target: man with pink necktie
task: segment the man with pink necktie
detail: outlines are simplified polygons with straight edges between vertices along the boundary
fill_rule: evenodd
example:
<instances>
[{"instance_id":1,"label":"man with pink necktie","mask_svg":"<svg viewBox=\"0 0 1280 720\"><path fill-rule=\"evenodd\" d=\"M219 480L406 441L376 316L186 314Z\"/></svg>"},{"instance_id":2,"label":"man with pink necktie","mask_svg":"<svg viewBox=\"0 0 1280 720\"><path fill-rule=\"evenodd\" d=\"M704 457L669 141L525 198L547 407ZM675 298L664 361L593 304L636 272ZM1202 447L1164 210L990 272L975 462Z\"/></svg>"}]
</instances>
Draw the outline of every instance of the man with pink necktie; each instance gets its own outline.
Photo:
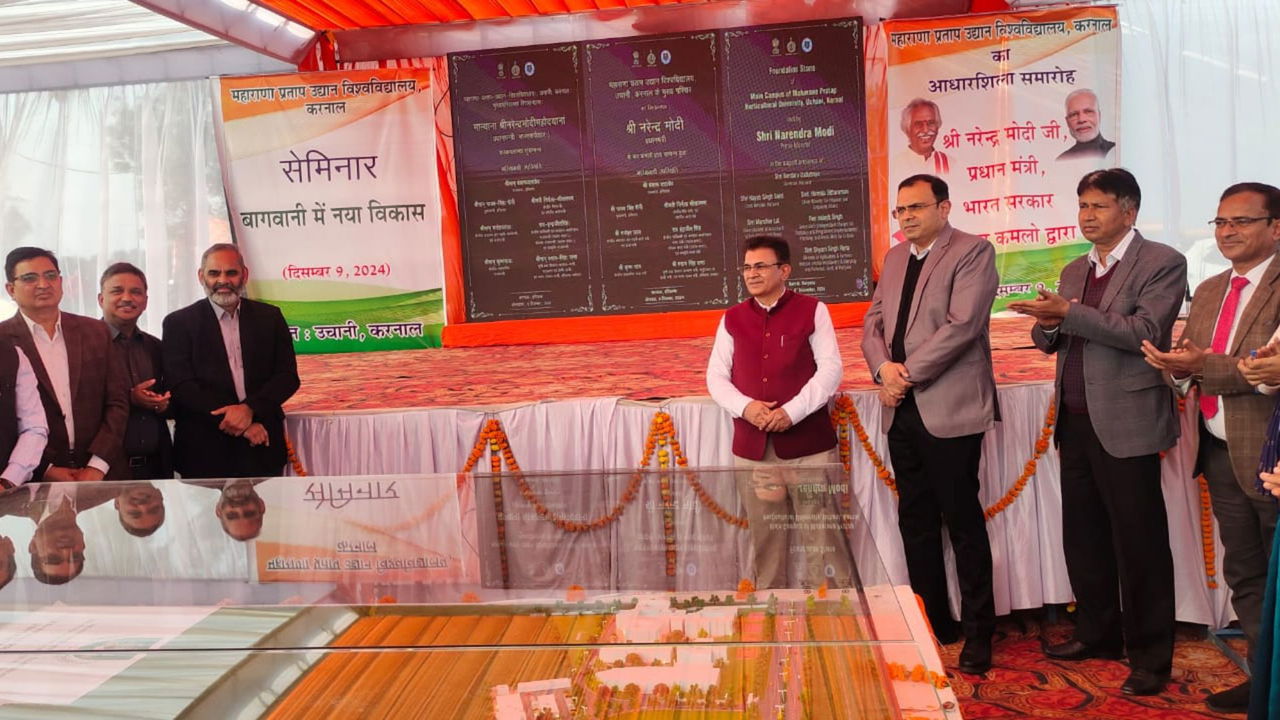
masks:
<instances>
[{"instance_id":1,"label":"man with pink necktie","mask_svg":"<svg viewBox=\"0 0 1280 720\"><path fill-rule=\"evenodd\" d=\"M1256 490L1259 457L1275 399L1262 393L1241 374L1238 361L1267 344L1280 322L1280 262L1275 261L1280 237L1280 189L1261 183L1240 183L1225 189L1213 221L1217 246L1233 268L1203 281L1195 291L1181 342L1167 354L1144 342L1143 350L1150 364L1166 373L1183 393L1193 385L1200 387L1200 443L1195 472L1205 474L1224 549L1223 574L1232 592L1232 604L1251 649L1258 639L1270 548L1278 514L1272 499ZM1218 712L1245 712L1249 700L1249 681L1207 697L1208 706Z\"/></svg>"}]
</instances>

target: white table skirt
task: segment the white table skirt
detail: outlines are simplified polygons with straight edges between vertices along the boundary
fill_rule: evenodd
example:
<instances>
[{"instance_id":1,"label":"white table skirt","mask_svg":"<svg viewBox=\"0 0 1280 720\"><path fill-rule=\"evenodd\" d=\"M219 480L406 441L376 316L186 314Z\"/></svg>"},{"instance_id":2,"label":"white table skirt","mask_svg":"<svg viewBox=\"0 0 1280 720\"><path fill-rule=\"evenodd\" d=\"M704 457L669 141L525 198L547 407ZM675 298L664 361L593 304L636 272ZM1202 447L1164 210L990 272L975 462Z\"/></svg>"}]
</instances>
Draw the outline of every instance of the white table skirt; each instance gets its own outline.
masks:
<instances>
[{"instance_id":1,"label":"white table skirt","mask_svg":"<svg viewBox=\"0 0 1280 720\"><path fill-rule=\"evenodd\" d=\"M706 398L686 398L655 405L602 398L483 408L442 408L360 413L296 413L287 418L287 429L307 473L314 475L346 475L454 473L461 470L486 418L500 418L520 467L526 472L636 467L642 457L646 435L654 414L660 407L671 413L677 436L692 467L732 466L730 416ZM1061 501L1057 450L1052 448L1041 457L1035 473L1018 500L988 523L993 556L995 602L999 614L1073 599L1061 552ZM1220 577L1221 546L1214 535L1220 587L1207 588L1201 536L1199 488L1190 473L1194 460L1194 414L1189 410L1183 417L1183 436L1191 438L1168 453L1163 462L1163 482L1175 568L1176 613L1179 620L1221 627L1233 619L1228 592ZM1050 396L1050 383L1000 387L999 396L1004 420L984 438L981 499L986 507L999 500L1020 475L1041 430ZM908 581L896 520L896 499L876 476L872 464L854 436L852 471L854 491L870 526L890 578L898 585ZM875 392L857 392L850 395L879 455L888 463L887 441L880 428Z\"/></svg>"}]
</instances>

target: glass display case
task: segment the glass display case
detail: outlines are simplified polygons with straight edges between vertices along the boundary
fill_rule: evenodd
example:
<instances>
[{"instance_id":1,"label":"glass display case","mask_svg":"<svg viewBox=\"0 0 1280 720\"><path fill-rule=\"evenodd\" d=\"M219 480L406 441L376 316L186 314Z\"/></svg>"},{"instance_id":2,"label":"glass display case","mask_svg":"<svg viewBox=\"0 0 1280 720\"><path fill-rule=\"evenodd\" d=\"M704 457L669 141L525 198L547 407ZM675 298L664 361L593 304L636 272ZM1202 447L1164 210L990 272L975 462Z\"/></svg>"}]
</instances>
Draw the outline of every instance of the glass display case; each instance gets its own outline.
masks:
<instances>
[{"instance_id":1,"label":"glass display case","mask_svg":"<svg viewBox=\"0 0 1280 720\"><path fill-rule=\"evenodd\" d=\"M122 717L139 718L677 718L957 718L954 700L912 594L890 583L839 466L723 469L128 482L28 485L0 496L0 563L8 563L0 593L0 718Z\"/></svg>"}]
</instances>

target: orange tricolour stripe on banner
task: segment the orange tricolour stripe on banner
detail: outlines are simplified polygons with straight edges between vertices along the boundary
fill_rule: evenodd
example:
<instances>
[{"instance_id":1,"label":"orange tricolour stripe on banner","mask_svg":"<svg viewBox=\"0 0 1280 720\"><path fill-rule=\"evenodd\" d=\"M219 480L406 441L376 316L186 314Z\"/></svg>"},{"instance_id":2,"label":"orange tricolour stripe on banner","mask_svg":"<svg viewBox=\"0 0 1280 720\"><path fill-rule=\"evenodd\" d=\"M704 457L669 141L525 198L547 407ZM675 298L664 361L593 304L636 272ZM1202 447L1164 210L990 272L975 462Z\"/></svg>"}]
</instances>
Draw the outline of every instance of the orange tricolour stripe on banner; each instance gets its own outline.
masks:
<instances>
[{"instance_id":1,"label":"orange tricolour stripe on banner","mask_svg":"<svg viewBox=\"0 0 1280 720\"><path fill-rule=\"evenodd\" d=\"M220 91L223 120L227 123L284 112L303 111L305 106L312 103L337 102L347 103L344 113L311 115L310 120L333 118L335 128L376 111L412 94L412 92L350 95L344 92L343 82L361 84L376 79L384 82L406 79L418 79L417 93L429 89L419 71L360 70L352 71L304 73L241 77L220 78ZM271 89L273 98L259 99L253 97L237 99L240 91L263 91ZM338 88L337 93L322 97L315 96L313 88L335 84ZM281 98L281 88L294 88L305 87L302 97Z\"/></svg>"},{"instance_id":2,"label":"orange tricolour stripe on banner","mask_svg":"<svg viewBox=\"0 0 1280 720\"><path fill-rule=\"evenodd\" d=\"M897 20L884 23L888 39L888 62L897 65L936 58L941 54L951 54L1000 46L1013 42L1033 39L1054 46L1052 52L1090 37L1098 31L1085 27L1089 20L1110 20L1113 28L1119 25L1115 8L1109 5L1089 8L1071 7L1012 13L996 13L916 20ZM1059 23L1067 29L1066 34L1023 34L1037 25ZM954 37L949 31L959 30L959 37Z\"/></svg>"},{"instance_id":3,"label":"orange tricolour stripe on banner","mask_svg":"<svg viewBox=\"0 0 1280 720\"><path fill-rule=\"evenodd\" d=\"M464 322L466 318L463 298L464 274L461 252L460 225L457 204L457 194L451 108L451 98L447 61L444 56L433 59L430 69L432 81L436 89L435 115L437 172L441 207L441 236L442 268L445 298L446 326Z\"/></svg>"},{"instance_id":4,"label":"orange tricolour stripe on banner","mask_svg":"<svg viewBox=\"0 0 1280 720\"><path fill-rule=\"evenodd\" d=\"M886 209L890 206L888 139L887 96L887 59L886 55L887 37L882 23L864 32L864 46L866 113L868 135L869 193L871 226L870 249L873 278L878 281L884 257L890 246L890 224Z\"/></svg>"},{"instance_id":5,"label":"orange tricolour stripe on banner","mask_svg":"<svg viewBox=\"0 0 1280 720\"><path fill-rule=\"evenodd\" d=\"M725 310L710 310L613 316L591 316L451 324L444 327L442 341L444 347L466 347L500 345L580 343L626 340L643 340L685 337L712 336ZM860 324L869 306L866 302L828 305L835 327L848 327Z\"/></svg>"}]
</instances>

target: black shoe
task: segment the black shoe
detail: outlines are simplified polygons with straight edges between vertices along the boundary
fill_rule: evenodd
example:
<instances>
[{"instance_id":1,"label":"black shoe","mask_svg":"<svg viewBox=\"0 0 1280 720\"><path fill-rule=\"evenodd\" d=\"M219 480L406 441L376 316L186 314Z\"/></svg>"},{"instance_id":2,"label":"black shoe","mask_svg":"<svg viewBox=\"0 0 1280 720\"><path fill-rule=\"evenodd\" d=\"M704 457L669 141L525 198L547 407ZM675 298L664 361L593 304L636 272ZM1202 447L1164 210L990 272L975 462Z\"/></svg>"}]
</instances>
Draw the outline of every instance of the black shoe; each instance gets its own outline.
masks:
<instances>
[{"instance_id":1,"label":"black shoe","mask_svg":"<svg viewBox=\"0 0 1280 720\"><path fill-rule=\"evenodd\" d=\"M1119 650L1090 646L1074 639L1062 643L1045 646L1044 651L1049 658L1061 660L1076 661L1097 658L1115 660L1122 658L1122 654Z\"/></svg>"},{"instance_id":2,"label":"black shoe","mask_svg":"<svg viewBox=\"0 0 1280 720\"><path fill-rule=\"evenodd\" d=\"M1134 669L1121 687L1121 691L1126 695L1137 696L1146 696L1160 694L1169 680L1167 676L1142 669Z\"/></svg>"},{"instance_id":3,"label":"black shoe","mask_svg":"<svg viewBox=\"0 0 1280 720\"><path fill-rule=\"evenodd\" d=\"M978 675L985 673L992 668L992 642L990 636L982 638L971 638L966 640L964 647L959 657L958 668L963 673Z\"/></svg>"},{"instance_id":4,"label":"black shoe","mask_svg":"<svg viewBox=\"0 0 1280 720\"><path fill-rule=\"evenodd\" d=\"M1206 705L1210 710L1220 713L1231 713L1242 714L1248 711L1251 689L1251 683L1249 679L1234 687L1208 695L1205 700Z\"/></svg>"}]
</instances>

